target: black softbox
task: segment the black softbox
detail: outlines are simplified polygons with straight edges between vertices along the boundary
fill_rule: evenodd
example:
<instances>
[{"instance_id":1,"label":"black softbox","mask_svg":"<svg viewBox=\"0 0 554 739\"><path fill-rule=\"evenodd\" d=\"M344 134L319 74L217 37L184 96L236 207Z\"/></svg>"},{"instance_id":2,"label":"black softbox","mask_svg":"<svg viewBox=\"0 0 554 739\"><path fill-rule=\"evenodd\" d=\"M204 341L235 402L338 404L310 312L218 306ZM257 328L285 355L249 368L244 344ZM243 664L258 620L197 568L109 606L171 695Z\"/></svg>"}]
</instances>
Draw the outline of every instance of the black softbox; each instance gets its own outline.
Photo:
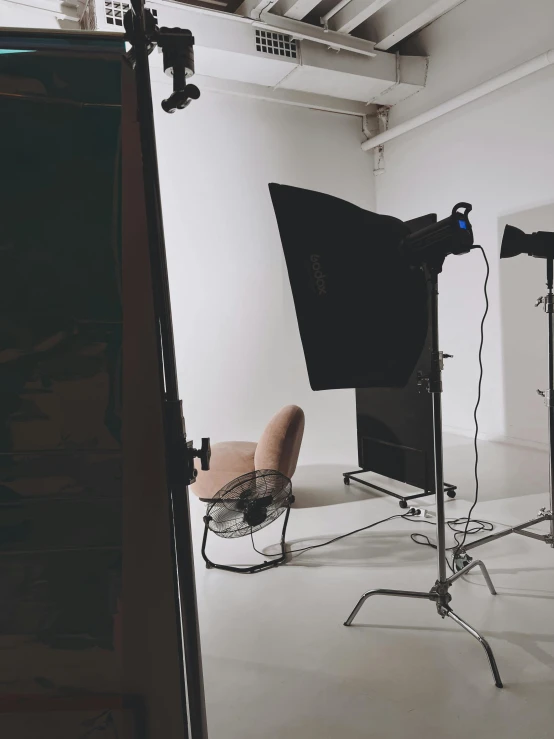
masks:
<instances>
[{"instance_id":1,"label":"black softbox","mask_svg":"<svg viewBox=\"0 0 554 739\"><path fill-rule=\"evenodd\" d=\"M275 184L269 184L283 247L311 386L313 390L374 387L404 387L410 378L425 342L428 326L427 292L423 270L409 263L401 249L402 240L414 229L398 219L370 212L338 198L309 190ZM432 215L424 218L435 220Z\"/></svg>"}]
</instances>

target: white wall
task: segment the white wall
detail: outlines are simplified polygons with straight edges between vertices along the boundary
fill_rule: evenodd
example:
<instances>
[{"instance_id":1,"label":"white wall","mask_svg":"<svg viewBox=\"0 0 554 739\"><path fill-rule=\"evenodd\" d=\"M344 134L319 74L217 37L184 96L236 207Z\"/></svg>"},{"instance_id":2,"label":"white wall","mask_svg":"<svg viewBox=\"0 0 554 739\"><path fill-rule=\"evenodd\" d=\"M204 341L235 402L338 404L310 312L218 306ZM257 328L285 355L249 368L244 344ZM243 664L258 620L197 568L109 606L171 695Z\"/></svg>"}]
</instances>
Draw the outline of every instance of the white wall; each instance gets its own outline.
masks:
<instances>
[{"instance_id":1,"label":"white wall","mask_svg":"<svg viewBox=\"0 0 554 739\"><path fill-rule=\"evenodd\" d=\"M314 392L310 389L279 236L267 185L272 181L314 189L335 195L370 209L374 207L372 160L361 151L361 121L356 118L206 92L185 111L170 116L160 111L159 100L168 93L157 84L154 91L158 145L180 387L190 438L210 435L213 441L240 439L256 440L272 414L285 404L296 403L305 409L307 421L302 461L357 462L354 390Z\"/></svg>"},{"instance_id":2,"label":"white wall","mask_svg":"<svg viewBox=\"0 0 554 739\"><path fill-rule=\"evenodd\" d=\"M502 229L507 222L529 231L554 229L554 68L548 68L389 143L385 146L386 172L377 179L377 210L406 218L434 211L444 218L456 202L465 199L474 205L472 216L476 241L485 247L491 265L490 294L491 308L486 327L484 398L479 416L484 436L517 439L529 442L546 442L546 412L535 391L546 383L546 329L544 315L532 307L535 298L544 291L544 263L525 257L500 262L498 258ZM554 46L554 4L548 0L468 0L422 32L409 48L431 54L428 88L392 110L392 126ZM446 365L444 403L445 426L470 431L477 386L479 326L484 307L482 292L484 266L479 252L448 258L441 281L441 342L443 350L456 356Z\"/></svg>"},{"instance_id":3,"label":"white wall","mask_svg":"<svg viewBox=\"0 0 554 739\"><path fill-rule=\"evenodd\" d=\"M32 0L0 0L0 27L25 28L33 28L78 30L78 23L74 21L64 19L63 9L60 9L59 13L38 8L30 7ZM24 3L28 2L29 6Z\"/></svg>"}]
</instances>

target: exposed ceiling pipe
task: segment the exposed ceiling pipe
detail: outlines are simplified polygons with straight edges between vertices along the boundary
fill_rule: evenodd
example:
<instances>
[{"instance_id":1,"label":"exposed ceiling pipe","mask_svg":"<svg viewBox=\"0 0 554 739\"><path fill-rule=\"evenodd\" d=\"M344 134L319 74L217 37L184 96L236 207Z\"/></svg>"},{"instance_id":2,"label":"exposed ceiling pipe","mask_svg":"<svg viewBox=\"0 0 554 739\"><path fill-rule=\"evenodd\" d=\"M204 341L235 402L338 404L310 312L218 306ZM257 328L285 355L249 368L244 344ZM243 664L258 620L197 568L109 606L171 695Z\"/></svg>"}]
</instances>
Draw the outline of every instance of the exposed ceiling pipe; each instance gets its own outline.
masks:
<instances>
[{"instance_id":1,"label":"exposed ceiling pipe","mask_svg":"<svg viewBox=\"0 0 554 739\"><path fill-rule=\"evenodd\" d=\"M489 80L435 107L366 141L362 145L362 150L367 151L383 145L387 142L396 138L437 118L476 100L509 84L553 64L554 64L554 48Z\"/></svg>"}]
</instances>

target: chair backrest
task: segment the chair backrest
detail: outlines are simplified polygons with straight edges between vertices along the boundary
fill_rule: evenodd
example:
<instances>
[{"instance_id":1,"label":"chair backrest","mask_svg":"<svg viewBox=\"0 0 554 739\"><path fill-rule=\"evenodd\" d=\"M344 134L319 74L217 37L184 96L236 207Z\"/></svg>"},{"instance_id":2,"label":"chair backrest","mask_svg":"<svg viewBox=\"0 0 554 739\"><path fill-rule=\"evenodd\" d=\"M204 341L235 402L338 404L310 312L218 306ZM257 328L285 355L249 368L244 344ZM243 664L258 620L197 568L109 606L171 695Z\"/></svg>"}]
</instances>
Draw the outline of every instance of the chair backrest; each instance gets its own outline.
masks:
<instances>
[{"instance_id":1,"label":"chair backrest","mask_svg":"<svg viewBox=\"0 0 554 739\"><path fill-rule=\"evenodd\" d=\"M266 427L258 443L254 458L255 470L268 469L277 470L289 478L295 473L304 430L305 420L304 412L298 406L290 405L280 410L270 421Z\"/></svg>"}]
</instances>

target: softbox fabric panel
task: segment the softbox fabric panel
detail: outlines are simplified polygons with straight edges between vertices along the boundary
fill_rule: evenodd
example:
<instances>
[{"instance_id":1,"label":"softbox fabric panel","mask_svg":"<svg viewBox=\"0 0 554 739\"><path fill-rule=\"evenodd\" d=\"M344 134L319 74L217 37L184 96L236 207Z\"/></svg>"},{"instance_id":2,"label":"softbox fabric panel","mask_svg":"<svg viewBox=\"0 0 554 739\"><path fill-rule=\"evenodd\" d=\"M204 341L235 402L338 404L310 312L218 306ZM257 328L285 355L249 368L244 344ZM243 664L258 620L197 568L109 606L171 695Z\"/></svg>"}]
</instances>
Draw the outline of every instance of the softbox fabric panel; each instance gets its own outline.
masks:
<instances>
[{"instance_id":1,"label":"softbox fabric panel","mask_svg":"<svg viewBox=\"0 0 554 739\"><path fill-rule=\"evenodd\" d=\"M411 375L424 345L428 324L426 284L422 270L411 266L401 253L401 241L412 230L400 220L368 211L335 197L309 190L271 183L269 187L276 215L289 276L311 386L313 390L374 387L404 387Z\"/></svg>"}]
</instances>

